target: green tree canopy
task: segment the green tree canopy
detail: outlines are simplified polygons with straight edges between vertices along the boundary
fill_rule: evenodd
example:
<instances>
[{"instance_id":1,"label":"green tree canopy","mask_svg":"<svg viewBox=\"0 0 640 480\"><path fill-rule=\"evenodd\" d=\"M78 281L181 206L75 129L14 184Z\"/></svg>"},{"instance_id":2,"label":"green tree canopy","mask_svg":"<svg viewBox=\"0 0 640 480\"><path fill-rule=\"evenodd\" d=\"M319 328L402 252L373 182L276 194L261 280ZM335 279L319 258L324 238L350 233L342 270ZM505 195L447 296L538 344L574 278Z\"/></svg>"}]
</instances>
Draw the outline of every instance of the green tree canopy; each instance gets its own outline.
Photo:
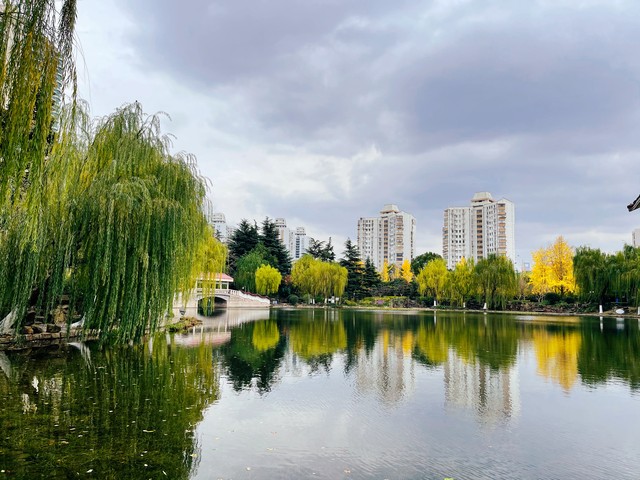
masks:
<instances>
[{"instance_id":1,"label":"green tree canopy","mask_svg":"<svg viewBox=\"0 0 640 480\"><path fill-rule=\"evenodd\" d=\"M287 250L279 237L279 234L275 223L267 217L263 222L261 228L261 232L259 236L259 240L264 246L269 255L273 258L272 266L278 269L283 276L288 275L291 271L291 259Z\"/></svg>"},{"instance_id":2,"label":"green tree canopy","mask_svg":"<svg viewBox=\"0 0 640 480\"><path fill-rule=\"evenodd\" d=\"M262 265L255 271L255 281L257 293L263 295L269 295L278 291L280 284L282 280L282 276L277 269L269 265Z\"/></svg>"},{"instance_id":3,"label":"green tree canopy","mask_svg":"<svg viewBox=\"0 0 640 480\"><path fill-rule=\"evenodd\" d=\"M458 263L453 271L450 272L449 279L449 289L452 302L460 306L462 306L466 300L470 298L475 288L474 279L474 262L472 258L469 262L463 257Z\"/></svg>"},{"instance_id":4,"label":"green tree canopy","mask_svg":"<svg viewBox=\"0 0 640 480\"><path fill-rule=\"evenodd\" d=\"M315 296L319 295L325 298L333 296L338 297L342 297L347 283L348 274L347 269L334 262L325 262L314 258L306 254L294 264L291 276L292 283L304 294Z\"/></svg>"},{"instance_id":5,"label":"green tree canopy","mask_svg":"<svg viewBox=\"0 0 640 480\"><path fill-rule=\"evenodd\" d=\"M504 256L492 255L479 260L474 269L474 275L478 286L481 291L488 308L504 308L506 304L507 299L515 295L517 287L516 274L511 260Z\"/></svg>"},{"instance_id":6,"label":"green tree canopy","mask_svg":"<svg viewBox=\"0 0 640 480\"><path fill-rule=\"evenodd\" d=\"M443 258L439 254L432 252L427 252L417 256L411 262L411 269L413 274L417 276L426 264L433 260L439 258Z\"/></svg>"},{"instance_id":7,"label":"green tree canopy","mask_svg":"<svg viewBox=\"0 0 640 480\"><path fill-rule=\"evenodd\" d=\"M324 261L329 262L335 261L335 255L331 241L331 238L329 238L328 242L321 241L313 239L310 239L309 245L307 249L306 253L310 255L314 258Z\"/></svg>"},{"instance_id":8,"label":"green tree canopy","mask_svg":"<svg viewBox=\"0 0 640 480\"><path fill-rule=\"evenodd\" d=\"M245 255L257 247L258 243L260 242L260 238L257 226L248 222L246 219L242 219L230 237L228 242L229 256L229 269L233 276L235 275L238 259Z\"/></svg>"},{"instance_id":9,"label":"green tree canopy","mask_svg":"<svg viewBox=\"0 0 640 480\"><path fill-rule=\"evenodd\" d=\"M363 293L368 296L372 295L374 289L381 284L381 280L380 276L375 267L375 266L370 258L367 258L365 262L363 273L362 283L363 287Z\"/></svg>"},{"instance_id":10,"label":"green tree canopy","mask_svg":"<svg viewBox=\"0 0 640 480\"><path fill-rule=\"evenodd\" d=\"M433 296L439 302L445 292L445 287L447 284L449 273L446 266L446 262L441 258L435 258L428 262L419 273L416 279L418 284L419 291L421 295L427 293Z\"/></svg>"},{"instance_id":11,"label":"green tree canopy","mask_svg":"<svg viewBox=\"0 0 640 480\"><path fill-rule=\"evenodd\" d=\"M362 298L363 292L363 277L364 271L360 253L356 245L352 243L350 239L347 239L345 243L345 250L343 253L343 259L340 260L340 265L347 269L348 275L348 279L345 291L345 295L349 298L355 299Z\"/></svg>"},{"instance_id":12,"label":"green tree canopy","mask_svg":"<svg viewBox=\"0 0 640 480\"><path fill-rule=\"evenodd\" d=\"M269 265L271 260L273 261L263 244L259 244L252 250L238 259L235 272L234 282L237 288L241 290L245 290L253 293L257 293L256 278L256 272L261 265Z\"/></svg>"}]
</instances>

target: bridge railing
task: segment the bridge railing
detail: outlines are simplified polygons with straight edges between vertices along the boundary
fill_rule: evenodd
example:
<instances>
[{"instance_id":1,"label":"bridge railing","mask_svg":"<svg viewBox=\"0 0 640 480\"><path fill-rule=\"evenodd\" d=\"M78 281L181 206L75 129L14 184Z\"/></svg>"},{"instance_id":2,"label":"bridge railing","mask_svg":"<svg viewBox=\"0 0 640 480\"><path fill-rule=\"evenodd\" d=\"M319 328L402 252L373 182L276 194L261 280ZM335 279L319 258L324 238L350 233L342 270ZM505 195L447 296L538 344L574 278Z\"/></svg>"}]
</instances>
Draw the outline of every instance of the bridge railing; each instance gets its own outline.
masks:
<instances>
[{"instance_id":1,"label":"bridge railing","mask_svg":"<svg viewBox=\"0 0 640 480\"><path fill-rule=\"evenodd\" d=\"M232 289L220 289L216 288L214 291L214 295L229 296L233 296L262 303L269 304L271 303L269 298L267 297ZM197 295L202 295L203 293L202 289L199 288L195 290Z\"/></svg>"}]
</instances>

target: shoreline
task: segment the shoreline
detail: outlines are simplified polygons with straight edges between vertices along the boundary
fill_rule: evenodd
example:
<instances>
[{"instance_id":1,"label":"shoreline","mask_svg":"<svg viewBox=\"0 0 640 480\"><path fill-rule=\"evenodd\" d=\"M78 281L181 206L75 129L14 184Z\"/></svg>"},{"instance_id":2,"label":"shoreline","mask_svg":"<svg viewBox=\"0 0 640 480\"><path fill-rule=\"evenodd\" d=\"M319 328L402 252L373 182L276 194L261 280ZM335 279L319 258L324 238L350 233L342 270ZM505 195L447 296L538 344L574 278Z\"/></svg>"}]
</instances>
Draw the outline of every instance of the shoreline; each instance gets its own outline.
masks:
<instances>
[{"instance_id":1,"label":"shoreline","mask_svg":"<svg viewBox=\"0 0 640 480\"><path fill-rule=\"evenodd\" d=\"M492 310L472 309L432 307L396 307L374 306L345 306L323 305L299 305L280 304L270 306L274 309L331 309L381 311L414 311L435 312L474 313L483 314L481 313L516 315L547 316L569 316L573 317L578 316L582 317L635 318L640 319L640 314L630 312L621 314L611 311L606 311L602 313L594 312L553 312L506 310Z\"/></svg>"}]
</instances>

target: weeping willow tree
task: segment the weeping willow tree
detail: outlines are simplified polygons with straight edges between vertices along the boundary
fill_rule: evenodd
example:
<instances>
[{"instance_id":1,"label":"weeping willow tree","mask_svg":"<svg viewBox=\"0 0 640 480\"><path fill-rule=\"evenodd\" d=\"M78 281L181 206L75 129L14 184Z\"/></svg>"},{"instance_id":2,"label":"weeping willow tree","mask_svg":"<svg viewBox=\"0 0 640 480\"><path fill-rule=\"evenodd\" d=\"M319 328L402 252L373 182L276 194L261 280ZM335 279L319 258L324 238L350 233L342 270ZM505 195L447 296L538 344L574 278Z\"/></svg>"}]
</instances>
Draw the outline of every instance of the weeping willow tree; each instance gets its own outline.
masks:
<instances>
[{"instance_id":1,"label":"weeping willow tree","mask_svg":"<svg viewBox=\"0 0 640 480\"><path fill-rule=\"evenodd\" d=\"M491 253L488 257L479 260L474 269L475 280L478 285L484 301L490 309L500 308L504 309L508 299L514 296L516 289L516 274L511 260L504 256L499 256Z\"/></svg>"},{"instance_id":2,"label":"weeping willow tree","mask_svg":"<svg viewBox=\"0 0 640 480\"><path fill-rule=\"evenodd\" d=\"M4 1L0 27L0 213L0 330L18 332L27 315L41 315L45 321L64 295L69 297L69 312L83 315L85 327L113 333L120 340L138 338L149 330L153 330L172 304L175 293L194 287L196 272L207 266L207 242L211 235L202 212L207 184L197 171L194 157L185 154L171 155L169 138L161 133L159 116L147 116L136 102L92 124L83 108L72 99L63 109L59 101L66 84L76 85L71 53L76 10L75 1L32 0L12 2Z\"/></svg>"},{"instance_id":3,"label":"weeping willow tree","mask_svg":"<svg viewBox=\"0 0 640 480\"><path fill-rule=\"evenodd\" d=\"M34 296L43 301L43 284L50 284L50 266L65 255L57 255L64 249L51 235L52 219L50 213L56 206L49 206L51 182L50 173L55 170L64 175L64 165L55 165L50 153L56 142L55 115L60 106L60 98L65 86L73 85L72 106L75 93L75 71L72 59L73 34L76 16L76 0L55 1L49 0L4 0L0 5L0 317L5 328L21 320Z\"/></svg>"},{"instance_id":4,"label":"weeping willow tree","mask_svg":"<svg viewBox=\"0 0 640 480\"><path fill-rule=\"evenodd\" d=\"M193 288L198 264L207 258L201 256L202 245L212 234L201 211L206 193L206 181L198 173L194 158L187 155L170 155L168 138L161 134L159 116L145 116L140 105L134 103L101 120L87 148L77 179L77 193L71 206L76 246L71 264L73 279L72 289L80 300L87 327L107 330L117 324L117 337L123 339L140 337L148 328L155 329L158 321L171 306L175 292Z\"/></svg>"},{"instance_id":5,"label":"weeping willow tree","mask_svg":"<svg viewBox=\"0 0 640 480\"><path fill-rule=\"evenodd\" d=\"M608 254L596 249L585 247L578 248L574 257L574 267L576 280L581 298L586 301L604 303L609 300L618 299L636 306L640 305L640 249L626 245L623 250L614 254Z\"/></svg>"},{"instance_id":6,"label":"weeping willow tree","mask_svg":"<svg viewBox=\"0 0 640 480\"><path fill-rule=\"evenodd\" d=\"M64 291L70 295L71 309L84 315L84 327L113 332L119 340L138 338L148 330L153 330L172 304L175 293L192 288L199 273L209 268L213 256L224 264L224 255L216 245L212 245L213 235L202 212L207 182L199 175L192 155L170 155L168 137L161 134L159 116L146 116L138 103L124 107L93 125L76 119L69 124L63 121L60 138L51 149L42 209L48 245L36 266L36 281L30 284L31 291L38 290L39 305L45 312L58 302ZM6 268L15 268L14 262L28 262L29 256L10 255L14 244L6 244ZM28 296L21 298L23 303L9 306L23 309L30 304Z\"/></svg>"}]
</instances>

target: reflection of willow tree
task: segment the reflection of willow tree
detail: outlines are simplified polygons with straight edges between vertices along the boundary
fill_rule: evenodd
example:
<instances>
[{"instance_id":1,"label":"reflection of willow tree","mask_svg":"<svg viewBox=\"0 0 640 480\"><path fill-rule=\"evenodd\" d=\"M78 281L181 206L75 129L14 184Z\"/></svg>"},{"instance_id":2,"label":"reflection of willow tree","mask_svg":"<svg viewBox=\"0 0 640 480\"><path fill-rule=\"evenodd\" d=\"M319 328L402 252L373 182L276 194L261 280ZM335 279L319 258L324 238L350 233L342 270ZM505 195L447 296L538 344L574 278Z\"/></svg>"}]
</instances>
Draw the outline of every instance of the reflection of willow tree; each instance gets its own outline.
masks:
<instances>
[{"instance_id":1,"label":"reflection of willow tree","mask_svg":"<svg viewBox=\"0 0 640 480\"><path fill-rule=\"evenodd\" d=\"M296 354L302 358L315 370L319 366L323 366L326 370L331 363L332 355L337 352L346 349L347 345L347 338L346 331L342 322L329 320L317 320L315 321L302 321L291 325L289 329L289 340L291 348Z\"/></svg>"},{"instance_id":2,"label":"reflection of willow tree","mask_svg":"<svg viewBox=\"0 0 640 480\"><path fill-rule=\"evenodd\" d=\"M584 328L582 334L582 338L577 367L583 382L590 385L595 385L606 382L612 377L618 378L629 383L630 387L635 390L640 388L640 334L636 321L627 324L624 331L619 331L610 323L605 322L603 331L601 332L597 323Z\"/></svg>"},{"instance_id":3,"label":"reflection of willow tree","mask_svg":"<svg viewBox=\"0 0 640 480\"><path fill-rule=\"evenodd\" d=\"M537 329L533 331L533 343L536 353L538 364L538 373L559 383L567 393L571 389L577 379L578 367L578 355L582 341L579 331L570 331L552 332L547 330Z\"/></svg>"},{"instance_id":4,"label":"reflection of willow tree","mask_svg":"<svg viewBox=\"0 0 640 480\"><path fill-rule=\"evenodd\" d=\"M15 367L10 380L0 373L0 397L3 407L0 417L0 454L11 451L11 455L3 455L3 468L20 478L70 478L89 471L101 478L189 478L196 466L197 446L193 430L202 417L204 409L218 398L218 378L212 366L212 354L209 348L185 349L168 346L164 337L155 337L152 349L145 345L103 351L92 348L90 362L86 362L76 350L50 358L21 357L13 362Z\"/></svg>"},{"instance_id":5,"label":"reflection of willow tree","mask_svg":"<svg viewBox=\"0 0 640 480\"><path fill-rule=\"evenodd\" d=\"M223 356L223 364L235 390L253 386L255 378L257 388L260 393L270 391L275 375L285 351L286 345L284 336L281 337L272 320L266 320L244 324L232 330L230 342L220 349Z\"/></svg>"},{"instance_id":6,"label":"reflection of willow tree","mask_svg":"<svg viewBox=\"0 0 640 480\"><path fill-rule=\"evenodd\" d=\"M447 348L452 347L461 358L470 363L478 362L491 368L498 369L513 365L516 359L517 349L518 332L514 321L507 318L493 318L485 324L481 317L467 316L464 322L459 319L450 318L443 322L439 322L434 325L432 321L428 320L423 321L418 330L416 340L416 358L428 365L440 364L447 360Z\"/></svg>"},{"instance_id":7,"label":"reflection of willow tree","mask_svg":"<svg viewBox=\"0 0 640 480\"><path fill-rule=\"evenodd\" d=\"M252 341L253 346L259 351L262 352L272 349L278 344L280 338L280 334L276 323L273 319L268 321L260 322L255 325L253 330Z\"/></svg>"},{"instance_id":8,"label":"reflection of willow tree","mask_svg":"<svg viewBox=\"0 0 640 480\"><path fill-rule=\"evenodd\" d=\"M440 365L447 361L448 357L448 342L446 341L445 334L442 328L437 328L437 326L430 322L422 322L416 334L416 345L415 354L416 358L427 365Z\"/></svg>"}]
</instances>

